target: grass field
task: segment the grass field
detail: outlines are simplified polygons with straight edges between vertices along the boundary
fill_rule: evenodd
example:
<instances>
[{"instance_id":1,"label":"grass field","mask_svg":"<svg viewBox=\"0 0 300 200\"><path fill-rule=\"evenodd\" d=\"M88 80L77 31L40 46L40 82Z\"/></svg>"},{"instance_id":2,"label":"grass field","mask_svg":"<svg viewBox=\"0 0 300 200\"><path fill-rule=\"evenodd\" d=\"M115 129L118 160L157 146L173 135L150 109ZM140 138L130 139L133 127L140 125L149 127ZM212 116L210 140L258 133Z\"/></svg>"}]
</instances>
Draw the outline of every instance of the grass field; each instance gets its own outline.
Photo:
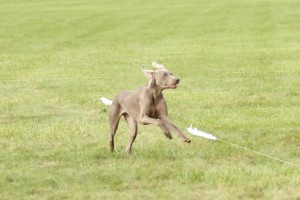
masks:
<instances>
[{"instance_id":1,"label":"grass field","mask_svg":"<svg viewBox=\"0 0 300 200\"><path fill-rule=\"evenodd\" d=\"M292 199L300 200L300 2L293 0L239 0L141 1L74 0L62 1L13 0L9 1L0 0L0 195L0 199ZM173 134L174 140L168 141L156 126L139 126L139 134L133 146L133 154L130 158L125 155L128 133L127 124L122 119L116 138L116 151L113 155L109 150L108 108L99 102L98 98L102 96L112 99L119 90L134 89L147 82L139 67L145 63L149 68L152 61L161 62L180 78L181 82L176 90L165 91L171 120L183 130L191 124L220 138L295 164L296 166L289 165L219 142L214 142L188 135L192 140L192 144L185 144Z\"/></svg>"}]
</instances>

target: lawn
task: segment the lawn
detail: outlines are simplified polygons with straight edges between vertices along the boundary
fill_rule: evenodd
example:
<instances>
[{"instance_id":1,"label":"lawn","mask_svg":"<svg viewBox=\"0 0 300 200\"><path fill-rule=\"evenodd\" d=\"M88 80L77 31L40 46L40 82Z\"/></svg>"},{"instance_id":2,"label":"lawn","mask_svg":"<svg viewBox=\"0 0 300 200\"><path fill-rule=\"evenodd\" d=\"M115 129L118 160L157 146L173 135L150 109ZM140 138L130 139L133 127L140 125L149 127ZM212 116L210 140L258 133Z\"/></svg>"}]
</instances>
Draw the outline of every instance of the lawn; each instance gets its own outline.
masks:
<instances>
[{"instance_id":1,"label":"lawn","mask_svg":"<svg viewBox=\"0 0 300 200\"><path fill-rule=\"evenodd\" d=\"M292 199L300 200L300 11L300 2L292 0L239 0L141 1L74 0L62 1L13 0L9 1L0 0L0 195L0 199ZM132 156L127 157L125 151L128 135L128 127L122 119L115 140L116 152L110 153L109 146L108 106L99 103L98 98L103 96L111 99L121 90L136 89L147 81L141 70L142 63L150 70L152 60L162 63L181 80L177 89L163 92L168 104L170 119L192 139L192 144L185 144L173 134L174 140L167 140L158 127L140 125ZM219 138L295 164L290 165L217 141L211 141L191 135L185 130L190 124Z\"/></svg>"}]
</instances>

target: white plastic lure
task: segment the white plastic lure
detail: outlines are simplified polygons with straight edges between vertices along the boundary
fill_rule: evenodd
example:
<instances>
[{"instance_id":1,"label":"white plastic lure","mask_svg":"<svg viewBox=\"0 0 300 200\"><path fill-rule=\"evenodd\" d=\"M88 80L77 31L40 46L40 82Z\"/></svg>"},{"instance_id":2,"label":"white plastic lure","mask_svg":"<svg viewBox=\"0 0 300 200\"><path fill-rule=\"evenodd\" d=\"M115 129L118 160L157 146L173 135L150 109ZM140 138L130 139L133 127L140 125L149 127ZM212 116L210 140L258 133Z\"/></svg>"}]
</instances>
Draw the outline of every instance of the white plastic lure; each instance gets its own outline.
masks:
<instances>
[{"instance_id":1,"label":"white plastic lure","mask_svg":"<svg viewBox=\"0 0 300 200\"><path fill-rule=\"evenodd\" d=\"M236 147L239 148L243 149L247 151L251 151L253 153L267 157L271 159L276 160L280 162L284 163L298 167L300 167L300 166L290 162L274 157L257 151L241 146L238 145L218 138L210 134L197 130L197 128L193 128L191 124L190 127L187 129L189 133L193 134L194 135L202 137L208 139L213 140L217 140L225 143Z\"/></svg>"},{"instance_id":2,"label":"white plastic lure","mask_svg":"<svg viewBox=\"0 0 300 200\"><path fill-rule=\"evenodd\" d=\"M190 126L187 130L188 132L194 135L202 137L208 139L213 140L217 140L217 137L216 137L212 135L199 130L196 129L198 128L193 128L191 124Z\"/></svg>"},{"instance_id":3,"label":"white plastic lure","mask_svg":"<svg viewBox=\"0 0 300 200\"><path fill-rule=\"evenodd\" d=\"M112 105L112 101L104 97L99 98L100 102L101 101L106 105Z\"/></svg>"}]
</instances>

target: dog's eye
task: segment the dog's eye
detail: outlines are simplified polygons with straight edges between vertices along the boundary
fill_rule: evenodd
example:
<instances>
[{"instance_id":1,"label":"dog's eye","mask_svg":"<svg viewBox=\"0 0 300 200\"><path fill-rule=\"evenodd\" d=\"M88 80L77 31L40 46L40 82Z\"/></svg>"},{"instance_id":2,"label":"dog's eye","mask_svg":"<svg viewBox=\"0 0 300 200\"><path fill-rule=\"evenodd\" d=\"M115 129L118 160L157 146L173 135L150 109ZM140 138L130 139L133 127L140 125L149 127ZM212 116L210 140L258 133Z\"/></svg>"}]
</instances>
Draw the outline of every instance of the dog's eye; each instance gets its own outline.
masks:
<instances>
[{"instance_id":1,"label":"dog's eye","mask_svg":"<svg viewBox=\"0 0 300 200\"><path fill-rule=\"evenodd\" d=\"M166 76L168 75L166 71L163 75Z\"/></svg>"},{"instance_id":2,"label":"dog's eye","mask_svg":"<svg viewBox=\"0 0 300 200\"><path fill-rule=\"evenodd\" d=\"M170 73L171 76L174 74Z\"/></svg>"}]
</instances>

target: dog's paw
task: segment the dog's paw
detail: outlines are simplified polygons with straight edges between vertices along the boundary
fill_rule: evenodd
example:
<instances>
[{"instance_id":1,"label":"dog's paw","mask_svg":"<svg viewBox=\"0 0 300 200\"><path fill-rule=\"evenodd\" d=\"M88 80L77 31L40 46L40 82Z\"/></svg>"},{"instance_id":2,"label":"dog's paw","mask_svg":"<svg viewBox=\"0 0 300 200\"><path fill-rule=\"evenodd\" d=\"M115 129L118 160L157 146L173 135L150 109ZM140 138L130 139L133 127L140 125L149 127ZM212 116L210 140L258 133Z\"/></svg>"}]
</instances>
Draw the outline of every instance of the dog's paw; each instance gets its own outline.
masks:
<instances>
[{"instance_id":1,"label":"dog's paw","mask_svg":"<svg viewBox=\"0 0 300 200\"><path fill-rule=\"evenodd\" d=\"M165 136L169 139L173 139L172 135L169 133L165 133Z\"/></svg>"},{"instance_id":2,"label":"dog's paw","mask_svg":"<svg viewBox=\"0 0 300 200\"><path fill-rule=\"evenodd\" d=\"M189 143L192 141L188 138L187 137L184 141L184 142Z\"/></svg>"}]
</instances>

